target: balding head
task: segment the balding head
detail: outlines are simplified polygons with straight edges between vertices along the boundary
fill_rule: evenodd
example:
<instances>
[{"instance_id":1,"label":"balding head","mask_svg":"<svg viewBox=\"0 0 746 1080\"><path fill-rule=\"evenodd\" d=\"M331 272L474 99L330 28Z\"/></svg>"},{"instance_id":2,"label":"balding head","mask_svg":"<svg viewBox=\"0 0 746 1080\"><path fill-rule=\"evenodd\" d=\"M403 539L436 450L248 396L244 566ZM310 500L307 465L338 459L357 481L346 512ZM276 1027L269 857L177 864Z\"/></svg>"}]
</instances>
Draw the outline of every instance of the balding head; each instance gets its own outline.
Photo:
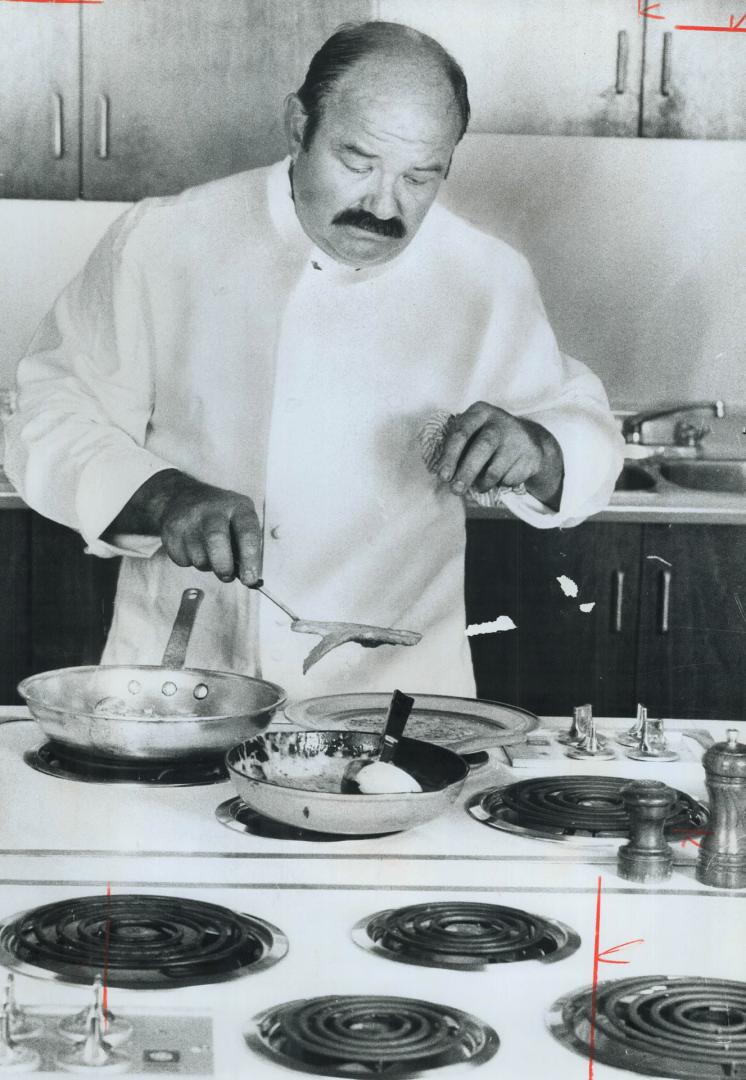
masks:
<instances>
[{"instance_id":1,"label":"balding head","mask_svg":"<svg viewBox=\"0 0 746 1080\"><path fill-rule=\"evenodd\" d=\"M289 150L293 161L293 191L297 215L308 236L325 252L341 262L359 266L389 261L402 251L416 233L448 171L453 151L467 126L469 111L465 80L460 68L435 40L399 24L374 22L340 29L315 55L302 88L287 98L285 116Z\"/></svg>"},{"instance_id":2,"label":"balding head","mask_svg":"<svg viewBox=\"0 0 746 1080\"><path fill-rule=\"evenodd\" d=\"M436 40L421 32L401 24L381 21L371 21L363 23L343 25L326 41L311 60L304 82L298 91L297 96L308 118L304 135L306 150L320 121L326 97L341 83L367 80L370 75L377 76L380 83L405 68L410 78L410 86L420 85L425 92L429 91L438 98L446 115L454 109L458 143L466 130L470 114L466 79L459 64Z\"/></svg>"}]
</instances>

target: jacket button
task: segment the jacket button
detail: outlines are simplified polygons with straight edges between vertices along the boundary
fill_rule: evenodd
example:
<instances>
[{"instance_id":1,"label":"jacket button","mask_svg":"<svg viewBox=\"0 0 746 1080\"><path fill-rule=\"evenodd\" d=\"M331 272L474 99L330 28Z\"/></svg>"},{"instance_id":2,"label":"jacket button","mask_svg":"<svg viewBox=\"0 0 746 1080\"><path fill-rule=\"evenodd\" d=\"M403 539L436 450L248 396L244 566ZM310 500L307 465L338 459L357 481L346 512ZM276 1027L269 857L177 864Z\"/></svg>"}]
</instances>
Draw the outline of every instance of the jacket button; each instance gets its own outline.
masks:
<instances>
[{"instance_id":1,"label":"jacket button","mask_svg":"<svg viewBox=\"0 0 746 1080\"><path fill-rule=\"evenodd\" d=\"M270 530L270 534L273 539L279 539L281 534L280 527L278 526L273 526Z\"/></svg>"}]
</instances>

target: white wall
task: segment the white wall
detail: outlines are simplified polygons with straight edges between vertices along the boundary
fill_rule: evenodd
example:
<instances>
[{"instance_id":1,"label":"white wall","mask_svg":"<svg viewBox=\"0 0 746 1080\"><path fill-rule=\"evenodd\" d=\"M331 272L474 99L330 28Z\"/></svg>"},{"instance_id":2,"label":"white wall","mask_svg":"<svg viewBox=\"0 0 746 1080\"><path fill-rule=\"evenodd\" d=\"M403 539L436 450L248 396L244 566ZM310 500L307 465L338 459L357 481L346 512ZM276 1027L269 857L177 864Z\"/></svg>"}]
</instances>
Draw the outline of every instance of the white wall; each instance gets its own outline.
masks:
<instances>
[{"instance_id":1,"label":"white wall","mask_svg":"<svg viewBox=\"0 0 746 1080\"><path fill-rule=\"evenodd\" d=\"M746 404L746 356L743 328L746 275L746 217L743 213L746 142L732 142L472 135L458 148L451 175L444 187L444 201L477 223L498 233L528 256L539 279L545 303L563 350L586 360L602 377L615 407L633 407L654 402L718 396L730 403ZM37 323L65 282L77 271L101 232L123 209L121 204L66 202L0 201L0 385L12 382L15 365Z\"/></svg>"}]
</instances>

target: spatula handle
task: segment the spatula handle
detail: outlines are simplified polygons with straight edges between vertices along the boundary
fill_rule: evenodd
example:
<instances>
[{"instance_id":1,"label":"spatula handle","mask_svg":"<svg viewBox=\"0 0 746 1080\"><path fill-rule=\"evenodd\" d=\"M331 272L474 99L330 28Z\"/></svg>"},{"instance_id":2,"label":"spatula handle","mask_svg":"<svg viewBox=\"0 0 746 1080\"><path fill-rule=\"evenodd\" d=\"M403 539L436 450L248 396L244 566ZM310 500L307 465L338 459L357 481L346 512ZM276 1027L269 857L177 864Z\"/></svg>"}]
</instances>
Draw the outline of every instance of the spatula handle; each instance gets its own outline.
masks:
<instances>
[{"instance_id":1,"label":"spatula handle","mask_svg":"<svg viewBox=\"0 0 746 1080\"><path fill-rule=\"evenodd\" d=\"M414 698L396 689L392 696L387 715L383 735L383 746L378 759L383 762L390 762L394 755L398 742L402 735L414 704Z\"/></svg>"}]
</instances>

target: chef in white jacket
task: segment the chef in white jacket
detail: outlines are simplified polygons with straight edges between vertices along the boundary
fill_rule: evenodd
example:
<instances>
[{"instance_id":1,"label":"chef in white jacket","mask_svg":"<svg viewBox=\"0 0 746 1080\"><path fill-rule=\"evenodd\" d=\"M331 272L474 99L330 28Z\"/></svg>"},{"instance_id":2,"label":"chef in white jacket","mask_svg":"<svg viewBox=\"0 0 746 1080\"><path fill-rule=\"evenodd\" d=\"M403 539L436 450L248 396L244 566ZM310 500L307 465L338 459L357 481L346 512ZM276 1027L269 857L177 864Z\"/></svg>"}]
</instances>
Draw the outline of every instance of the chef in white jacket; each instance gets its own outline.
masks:
<instances>
[{"instance_id":1,"label":"chef in white jacket","mask_svg":"<svg viewBox=\"0 0 746 1080\"><path fill-rule=\"evenodd\" d=\"M136 205L114 224L38 330L18 373L18 410L7 429L6 469L28 503L41 513L80 531L94 556L124 556L104 663L158 663L183 588L198 583L206 592L188 658L196 666L260 674L282 684L293 699L331 692L389 690L473 695L463 602L463 491L510 488L503 501L515 515L540 528L572 525L605 506L621 464L621 444L601 383L585 366L559 353L528 265L518 253L433 203L469 118L466 85L460 68L435 41L403 26L374 22L341 28L314 56L303 87L286 99L287 161ZM290 632L288 620L250 587L260 577L304 618L344 620L416 630L424 636L416 647L343 645L303 676L302 661L315 639ZM424 468L416 437L423 422L438 408L457 415L434 475Z\"/></svg>"}]
</instances>

